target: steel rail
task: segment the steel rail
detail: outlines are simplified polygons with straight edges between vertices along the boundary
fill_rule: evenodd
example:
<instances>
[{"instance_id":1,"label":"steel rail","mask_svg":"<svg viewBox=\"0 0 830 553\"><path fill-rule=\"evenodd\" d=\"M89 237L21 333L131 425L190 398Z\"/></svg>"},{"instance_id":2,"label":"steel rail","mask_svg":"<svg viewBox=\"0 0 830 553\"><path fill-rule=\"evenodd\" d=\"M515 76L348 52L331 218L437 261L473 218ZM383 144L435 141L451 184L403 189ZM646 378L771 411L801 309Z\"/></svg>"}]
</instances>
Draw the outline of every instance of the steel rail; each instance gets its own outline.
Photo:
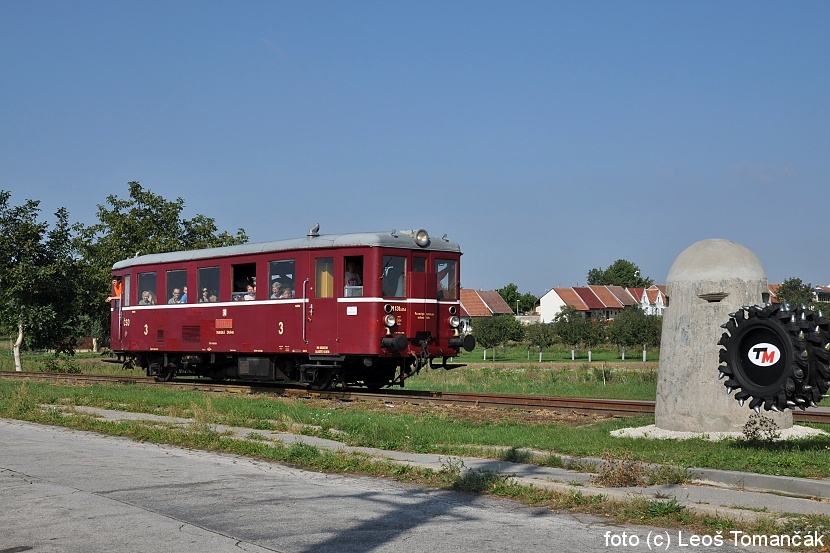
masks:
<instances>
[{"instance_id":1,"label":"steel rail","mask_svg":"<svg viewBox=\"0 0 830 553\"><path fill-rule=\"evenodd\" d=\"M535 396L524 396L504 394L485 394L392 389L374 392L357 389L318 391L302 388L286 387L280 384L227 382L209 382L196 380L178 379L165 383L156 382L154 378L145 376L127 377L122 376L35 372L0 371L0 378L18 380L50 381L71 384L113 383L118 384L153 385L182 389L246 394L261 393L292 397L344 401L375 401L393 404L398 403L423 404L445 404L504 409L515 409L531 411L542 410L561 412L623 417L655 414L655 401ZM820 407L801 411L793 411L793 421L830 424L830 408Z\"/></svg>"}]
</instances>

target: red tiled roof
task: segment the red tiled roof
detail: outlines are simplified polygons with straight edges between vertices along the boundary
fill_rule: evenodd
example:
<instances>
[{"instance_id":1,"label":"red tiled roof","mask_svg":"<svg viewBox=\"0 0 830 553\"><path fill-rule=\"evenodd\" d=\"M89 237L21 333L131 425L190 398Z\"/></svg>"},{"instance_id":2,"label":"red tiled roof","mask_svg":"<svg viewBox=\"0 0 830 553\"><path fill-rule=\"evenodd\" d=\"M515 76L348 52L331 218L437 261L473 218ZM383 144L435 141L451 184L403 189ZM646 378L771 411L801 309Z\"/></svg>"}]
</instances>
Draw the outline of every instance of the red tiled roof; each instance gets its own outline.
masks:
<instances>
[{"instance_id":1,"label":"red tiled roof","mask_svg":"<svg viewBox=\"0 0 830 553\"><path fill-rule=\"evenodd\" d=\"M631 287L626 289L633 297L638 305L641 301L644 293L644 288L640 287Z\"/></svg>"},{"instance_id":2,"label":"red tiled roof","mask_svg":"<svg viewBox=\"0 0 830 553\"><path fill-rule=\"evenodd\" d=\"M575 308L580 311L589 311L589 308L576 292L571 288L555 288L553 289L560 298L567 306Z\"/></svg>"},{"instance_id":3,"label":"red tiled roof","mask_svg":"<svg viewBox=\"0 0 830 553\"><path fill-rule=\"evenodd\" d=\"M495 315L508 314L512 315L513 311L507 304L498 292L494 291L482 291L463 289L462 288L460 298L462 309L466 311L470 317L489 317Z\"/></svg>"},{"instance_id":4,"label":"red tiled roof","mask_svg":"<svg viewBox=\"0 0 830 553\"><path fill-rule=\"evenodd\" d=\"M613 295L618 299L622 305L626 307L634 305L638 302L631 293L627 289L620 286L606 286Z\"/></svg>"},{"instance_id":5,"label":"red tiled roof","mask_svg":"<svg viewBox=\"0 0 830 553\"><path fill-rule=\"evenodd\" d=\"M475 290L470 290L462 288L460 292L460 301L462 305L462 309L468 313L470 317L475 317L492 316L492 314L478 294Z\"/></svg>"},{"instance_id":6,"label":"red tiled roof","mask_svg":"<svg viewBox=\"0 0 830 553\"><path fill-rule=\"evenodd\" d=\"M583 301L590 310L600 310L606 308L590 288L584 287L574 287L573 290Z\"/></svg>"},{"instance_id":7,"label":"red tiled roof","mask_svg":"<svg viewBox=\"0 0 830 553\"><path fill-rule=\"evenodd\" d=\"M597 297L601 301L605 308L616 309L621 309L624 305L607 286L602 286L592 285L588 287Z\"/></svg>"},{"instance_id":8,"label":"red tiled roof","mask_svg":"<svg viewBox=\"0 0 830 553\"><path fill-rule=\"evenodd\" d=\"M513 316L514 312L499 293L495 291L478 291L479 295L489 308L493 314L509 314Z\"/></svg>"}]
</instances>

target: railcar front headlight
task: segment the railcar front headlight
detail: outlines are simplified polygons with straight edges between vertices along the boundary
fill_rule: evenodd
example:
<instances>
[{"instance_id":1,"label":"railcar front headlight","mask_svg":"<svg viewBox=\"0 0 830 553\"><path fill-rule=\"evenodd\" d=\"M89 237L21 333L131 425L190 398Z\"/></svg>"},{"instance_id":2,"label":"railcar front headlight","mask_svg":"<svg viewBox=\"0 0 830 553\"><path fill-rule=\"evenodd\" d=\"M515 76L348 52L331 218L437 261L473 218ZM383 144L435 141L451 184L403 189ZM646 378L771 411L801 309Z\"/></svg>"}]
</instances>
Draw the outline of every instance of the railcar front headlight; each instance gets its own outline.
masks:
<instances>
[{"instance_id":1,"label":"railcar front headlight","mask_svg":"<svg viewBox=\"0 0 830 553\"><path fill-rule=\"evenodd\" d=\"M384 318L384 322L386 326L390 328L396 325L396 320L395 316L391 314L387 314Z\"/></svg>"},{"instance_id":2,"label":"railcar front headlight","mask_svg":"<svg viewBox=\"0 0 830 553\"><path fill-rule=\"evenodd\" d=\"M449 319L449 323L450 327L454 328L458 328L460 324L460 318L457 316L451 316Z\"/></svg>"},{"instance_id":3,"label":"railcar front headlight","mask_svg":"<svg viewBox=\"0 0 830 553\"><path fill-rule=\"evenodd\" d=\"M430 240L427 231L423 229L421 229L416 232L415 239L416 243L421 247L426 247L429 243Z\"/></svg>"}]
</instances>

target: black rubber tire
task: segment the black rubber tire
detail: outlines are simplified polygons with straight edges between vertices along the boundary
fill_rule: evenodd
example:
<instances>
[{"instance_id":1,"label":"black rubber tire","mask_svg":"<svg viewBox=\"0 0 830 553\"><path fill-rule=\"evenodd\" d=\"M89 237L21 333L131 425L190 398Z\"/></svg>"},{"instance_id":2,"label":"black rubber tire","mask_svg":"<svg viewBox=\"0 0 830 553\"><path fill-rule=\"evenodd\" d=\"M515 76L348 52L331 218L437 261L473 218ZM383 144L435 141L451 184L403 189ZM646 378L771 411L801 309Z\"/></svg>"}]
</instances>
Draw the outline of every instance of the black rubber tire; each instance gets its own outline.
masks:
<instances>
[{"instance_id":1,"label":"black rubber tire","mask_svg":"<svg viewBox=\"0 0 830 553\"><path fill-rule=\"evenodd\" d=\"M728 393L735 392L734 398L742 403L749 401L749 407L759 412L761 407L768 411L778 411L815 406L830 387L830 350L830 325L820 312L816 313L802 306L794 310L785 304L745 307L730 316L730 320L721 327L726 329L718 343L722 347L720 354L719 378L723 379Z\"/></svg>"}]
</instances>

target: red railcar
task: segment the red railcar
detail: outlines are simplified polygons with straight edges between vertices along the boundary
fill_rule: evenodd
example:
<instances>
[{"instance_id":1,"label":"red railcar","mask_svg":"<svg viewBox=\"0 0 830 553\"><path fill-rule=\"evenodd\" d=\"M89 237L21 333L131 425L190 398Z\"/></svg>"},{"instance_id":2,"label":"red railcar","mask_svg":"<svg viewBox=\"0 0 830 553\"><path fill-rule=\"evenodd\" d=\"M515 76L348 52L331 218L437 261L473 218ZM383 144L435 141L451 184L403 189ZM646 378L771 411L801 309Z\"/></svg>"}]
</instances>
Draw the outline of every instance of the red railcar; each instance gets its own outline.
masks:
<instances>
[{"instance_id":1,"label":"red railcar","mask_svg":"<svg viewBox=\"0 0 830 553\"><path fill-rule=\"evenodd\" d=\"M475 339L459 334L460 248L447 238L433 239L424 230L320 235L314 227L305 238L140 256L115 263L112 271L115 289L120 289L120 299L112 300L111 347L121 361L138 365L160 380L169 380L176 374L194 374L215 379L232 378L303 383L320 390L338 383L376 388L397 383L403 385L405 378L428 363L451 368L446 359L474 349Z\"/></svg>"}]
</instances>

